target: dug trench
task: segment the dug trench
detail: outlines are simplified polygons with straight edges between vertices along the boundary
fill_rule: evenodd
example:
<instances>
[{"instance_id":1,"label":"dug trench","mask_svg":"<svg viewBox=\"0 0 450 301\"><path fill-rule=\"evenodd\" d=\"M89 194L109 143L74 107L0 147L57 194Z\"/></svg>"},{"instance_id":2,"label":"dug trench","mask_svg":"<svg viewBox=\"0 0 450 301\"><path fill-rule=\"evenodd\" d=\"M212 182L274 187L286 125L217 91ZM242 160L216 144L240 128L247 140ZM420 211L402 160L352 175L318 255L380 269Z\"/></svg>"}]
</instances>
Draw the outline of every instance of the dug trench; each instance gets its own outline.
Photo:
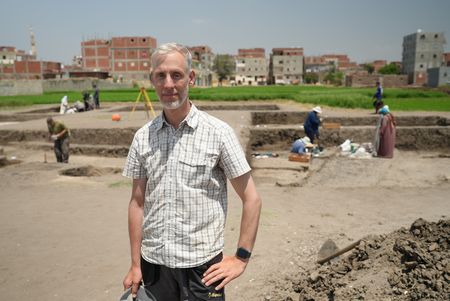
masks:
<instances>
[{"instance_id":1,"label":"dug trench","mask_svg":"<svg viewBox=\"0 0 450 301\"><path fill-rule=\"evenodd\" d=\"M364 111L351 112L329 109L328 121L340 122L341 129L322 130L325 153L308 164L287 161L289 149L294 138L302 136L302 119L308 110L305 106L276 104L276 109L260 108L254 103L245 109L246 102L233 103L232 110L208 108L211 114L228 122L236 131L252 165L255 182L263 200L260 228L252 259L245 273L226 287L229 300L377 300L371 292L378 287L392 300L412 300L412 296L440 296L439 286L446 274L437 268L438 264L447 272L445 245L438 240L422 246L412 237L407 238L409 247L427 260L425 264L419 260L413 272L422 282L415 285L421 291L413 291L408 285L409 278L403 279L403 263L389 251L392 245L388 236L402 227L408 228L416 219L423 218L425 227L442 228L444 224L437 222L449 213L450 172L448 116L444 114L406 114L398 117L397 146L393 160L372 159L362 160L340 157L337 146L347 138L357 142L371 142L377 117ZM107 109L70 116L59 116L72 130L70 164L42 163L44 151L52 161L51 142L46 141L45 117L0 127L0 144L5 146L5 157L10 158L16 151L21 162L0 169L2 198L0 218L3 240L11 242L0 251L1 258L12 258L1 265L8 278L0 278L4 286L0 294L11 300L19 300L10 288L19 289L18 283L28 283L21 291L24 297L38 295L49 299L55 296L67 300L80 300L86 297L84 288L97 284L89 292L89 299L106 301L116 298L121 291L120 284L129 263L126 227L126 206L131 184L124 181L117 172L122 166L135 131L146 122L145 113L137 112L131 121L127 119L129 111L112 105ZM230 189L228 217L225 235L225 254L234 253L239 232L241 206L238 197ZM341 247L363 237L363 243L334 262L320 266L315 263L320 246L329 237ZM377 271L375 250L387 250L382 257L392 257L397 266L381 260L380 265L398 272L387 272L384 280L355 273ZM369 254L368 259L361 255L359 261L347 260L347 255L363 251ZM444 259L431 262L436 268L428 268L428 254L439 255ZM123 120L118 123L111 122L112 111L122 112ZM276 153L279 157L256 158L253 153ZM36 276L21 272L32 263L35 267ZM48 283L56 283L60 279L66 280L52 290L48 291ZM345 266L337 268L342 274L327 268L334 265ZM405 259L409 267L415 266L411 259ZM375 243L367 235L378 235ZM377 244L382 247L371 251ZM21 255L18 261L13 254Z\"/></svg>"}]
</instances>

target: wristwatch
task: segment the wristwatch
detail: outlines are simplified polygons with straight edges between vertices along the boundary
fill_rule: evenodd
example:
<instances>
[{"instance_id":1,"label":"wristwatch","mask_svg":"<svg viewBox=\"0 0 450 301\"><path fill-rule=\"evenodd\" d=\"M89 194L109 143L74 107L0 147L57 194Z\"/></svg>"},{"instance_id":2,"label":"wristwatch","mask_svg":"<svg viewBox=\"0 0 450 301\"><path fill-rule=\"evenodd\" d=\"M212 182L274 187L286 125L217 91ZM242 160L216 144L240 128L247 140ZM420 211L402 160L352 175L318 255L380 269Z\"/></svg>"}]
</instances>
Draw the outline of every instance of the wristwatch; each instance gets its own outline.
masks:
<instances>
[{"instance_id":1,"label":"wristwatch","mask_svg":"<svg viewBox=\"0 0 450 301\"><path fill-rule=\"evenodd\" d=\"M236 257L237 257L244 260L249 259L251 256L251 252L245 249L246 248L239 247L236 252Z\"/></svg>"}]
</instances>

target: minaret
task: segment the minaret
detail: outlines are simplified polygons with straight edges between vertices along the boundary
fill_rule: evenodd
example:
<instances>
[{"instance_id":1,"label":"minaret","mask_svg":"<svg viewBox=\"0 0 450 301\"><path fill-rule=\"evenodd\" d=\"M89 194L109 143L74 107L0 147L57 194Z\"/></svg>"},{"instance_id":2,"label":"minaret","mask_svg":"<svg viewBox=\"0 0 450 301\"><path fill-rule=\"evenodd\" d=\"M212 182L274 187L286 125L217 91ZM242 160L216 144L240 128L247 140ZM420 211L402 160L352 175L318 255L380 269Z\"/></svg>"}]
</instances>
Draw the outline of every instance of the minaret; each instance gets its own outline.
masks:
<instances>
[{"instance_id":1,"label":"minaret","mask_svg":"<svg viewBox=\"0 0 450 301\"><path fill-rule=\"evenodd\" d=\"M34 56L36 59L36 49L35 36L31 26L30 27L30 35L31 47L30 54Z\"/></svg>"}]
</instances>

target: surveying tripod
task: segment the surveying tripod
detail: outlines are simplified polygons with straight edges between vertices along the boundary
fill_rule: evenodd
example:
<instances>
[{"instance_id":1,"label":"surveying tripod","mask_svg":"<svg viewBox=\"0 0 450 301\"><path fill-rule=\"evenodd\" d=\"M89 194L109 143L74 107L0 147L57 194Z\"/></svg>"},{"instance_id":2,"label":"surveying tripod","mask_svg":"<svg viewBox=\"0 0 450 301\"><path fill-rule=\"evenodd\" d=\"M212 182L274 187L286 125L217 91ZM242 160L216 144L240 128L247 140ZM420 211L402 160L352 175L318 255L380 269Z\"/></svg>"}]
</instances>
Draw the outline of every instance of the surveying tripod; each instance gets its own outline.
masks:
<instances>
[{"instance_id":1,"label":"surveying tripod","mask_svg":"<svg viewBox=\"0 0 450 301\"><path fill-rule=\"evenodd\" d=\"M144 97L145 102L144 103L144 109L147 115L147 118L150 119L149 111L150 109L155 119L156 115L152 105L149 97L144 87L141 87L140 90L139 94L134 105L132 110L130 114L130 118L128 119L131 119L131 117L142 97Z\"/></svg>"}]
</instances>

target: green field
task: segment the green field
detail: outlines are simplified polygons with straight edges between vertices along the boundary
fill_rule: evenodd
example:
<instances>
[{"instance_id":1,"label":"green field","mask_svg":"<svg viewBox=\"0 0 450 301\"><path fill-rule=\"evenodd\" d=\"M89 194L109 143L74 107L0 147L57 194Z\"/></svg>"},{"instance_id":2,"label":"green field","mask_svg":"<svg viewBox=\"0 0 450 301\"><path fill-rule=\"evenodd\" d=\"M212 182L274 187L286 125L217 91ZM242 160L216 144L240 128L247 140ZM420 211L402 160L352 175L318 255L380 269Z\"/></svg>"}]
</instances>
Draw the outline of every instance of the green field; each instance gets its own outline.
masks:
<instances>
[{"instance_id":1,"label":"green field","mask_svg":"<svg viewBox=\"0 0 450 301\"><path fill-rule=\"evenodd\" d=\"M333 87L303 86L263 86L261 87L230 87L196 88L190 89L190 96L191 100L228 101L263 100L293 100L300 103L323 105L335 107L372 109L372 97L376 88L355 88ZM450 111L450 94L443 91L412 88L403 89L399 88L384 89L384 101L393 111ZM81 92L68 91L70 92L53 92L40 95L6 96L0 96L0 108L31 105L36 104L59 104L63 95L67 95L71 105L77 100L81 100ZM107 91L100 91L100 102L135 102L139 93L138 89L131 90ZM154 90L148 89L149 95L153 102L157 100Z\"/></svg>"}]
</instances>

